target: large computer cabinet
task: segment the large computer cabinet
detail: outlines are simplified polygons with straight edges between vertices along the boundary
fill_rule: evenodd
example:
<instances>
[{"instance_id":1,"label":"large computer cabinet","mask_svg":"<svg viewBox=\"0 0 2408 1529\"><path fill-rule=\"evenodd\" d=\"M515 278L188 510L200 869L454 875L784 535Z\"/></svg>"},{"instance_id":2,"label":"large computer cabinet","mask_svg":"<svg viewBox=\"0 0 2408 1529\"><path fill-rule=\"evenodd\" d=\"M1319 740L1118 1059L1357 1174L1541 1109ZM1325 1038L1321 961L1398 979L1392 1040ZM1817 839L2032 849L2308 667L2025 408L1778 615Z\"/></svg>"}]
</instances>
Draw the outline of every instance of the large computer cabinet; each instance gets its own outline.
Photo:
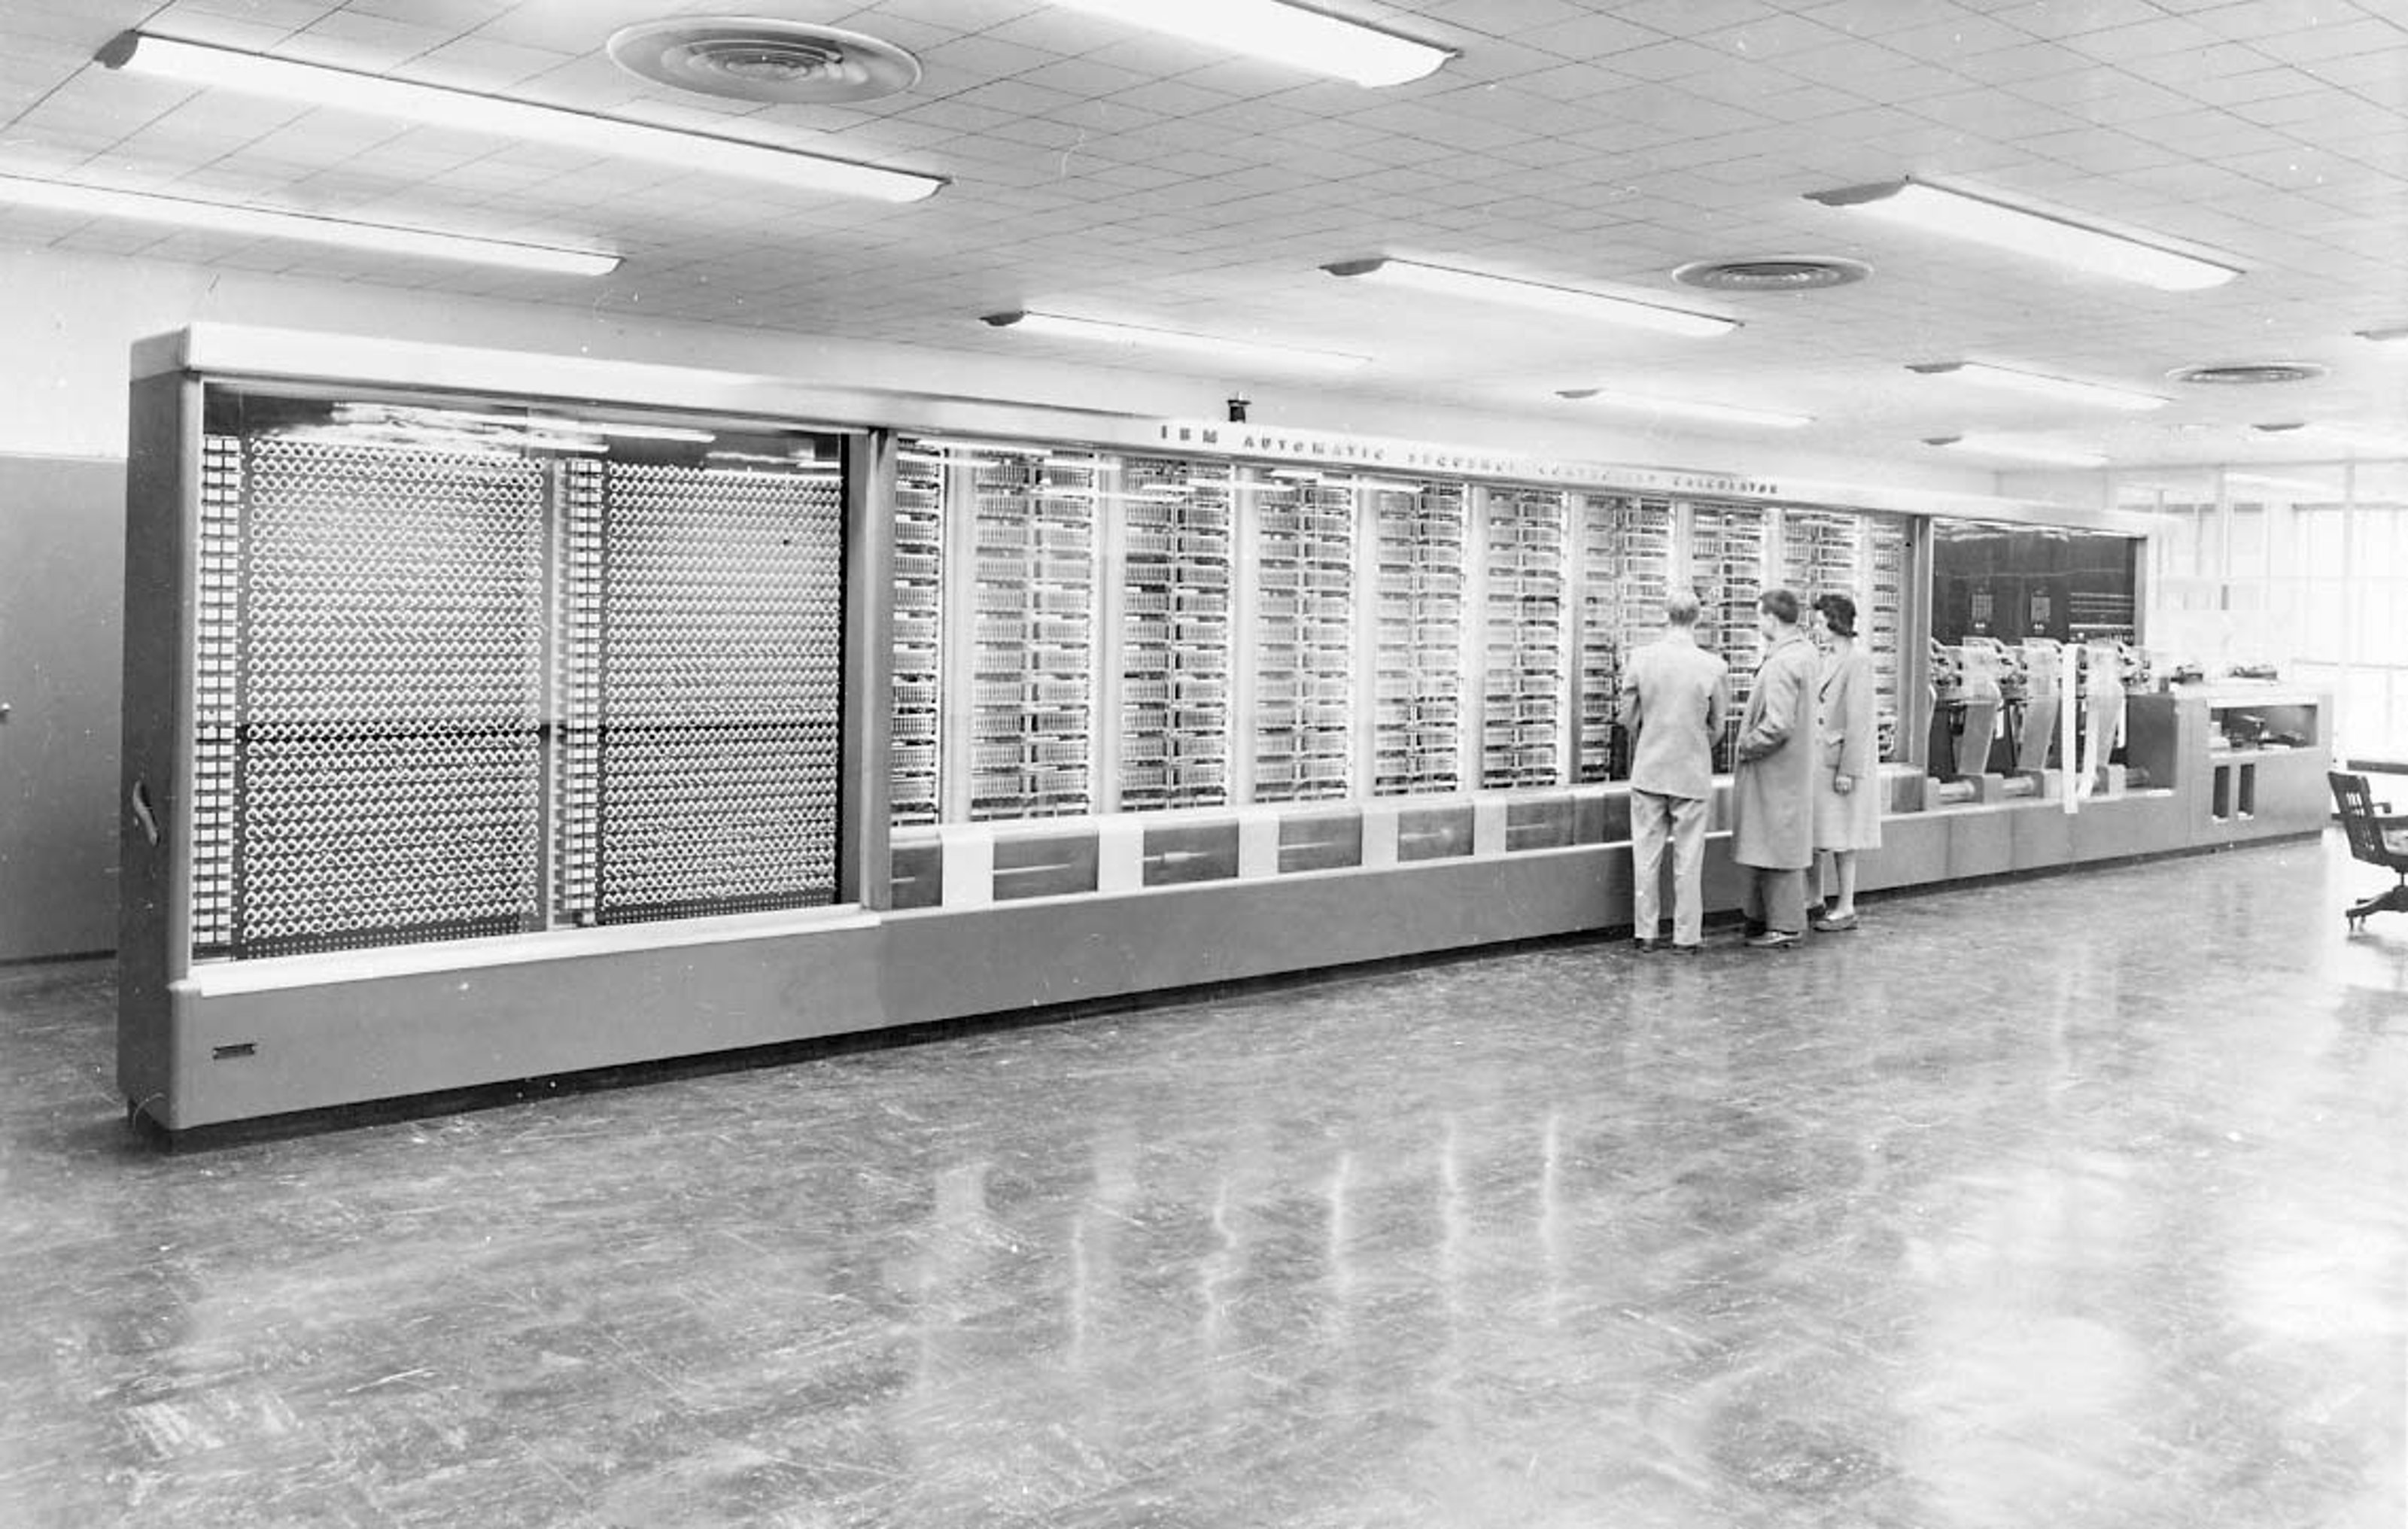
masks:
<instances>
[{"instance_id":1,"label":"large computer cabinet","mask_svg":"<svg viewBox=\"0 0 2408 1529\"><path fill-rule=\"evenodd\" d=\"M1251 436L724 374L204 326L137 349L130 440L120 1080L132 1111L166 1130L1627 923L1630 907L1619 676L1675 586L1707 594L1710 637L1746 679L1762 588L1851 593L1881 672L1894 848L1867 864L1868 885L1899 885L2193 843L2178 785L2086 808L2086 829L2006 830L2057 801L1929 811L1904 741L1923 736L1928 519L1905 502L1856 506L1743 479L1309 440L1250 450ZM2228 836L2297 826L2232 807L2214 823ZM1721 833L1710 851L1709 899L1737 899Z\"/></svg>"}]
</instances>

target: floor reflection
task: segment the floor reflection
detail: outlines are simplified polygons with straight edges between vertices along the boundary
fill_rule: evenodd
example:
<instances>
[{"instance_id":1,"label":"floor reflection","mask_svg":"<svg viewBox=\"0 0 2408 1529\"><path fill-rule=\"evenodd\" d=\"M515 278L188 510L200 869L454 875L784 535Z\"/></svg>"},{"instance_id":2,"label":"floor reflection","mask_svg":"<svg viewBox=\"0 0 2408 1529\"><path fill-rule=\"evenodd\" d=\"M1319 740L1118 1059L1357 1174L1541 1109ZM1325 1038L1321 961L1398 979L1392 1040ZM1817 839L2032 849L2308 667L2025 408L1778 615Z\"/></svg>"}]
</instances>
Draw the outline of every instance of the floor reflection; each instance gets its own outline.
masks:
<instances>
[{"instance_id":1,"label":"floor reflection","mask_svg":"<svg viewBox=\"0 0 2408 1529\"><path fill-rule=\"evenodd\" d=\"M108 1114L106 967L0 970L0 1274L13 1298L0 1338L0 1486L19 1523L1127 1525L2126 1526L2399 1523L2408 1372L2408 929L2344 936L2337 850L2292 845L1870 903L1863 930L1786 953L1643 958L1609 944L1558 944L878 1051L167 1159L94 1150Z\"/></svg>"}]
</instances>

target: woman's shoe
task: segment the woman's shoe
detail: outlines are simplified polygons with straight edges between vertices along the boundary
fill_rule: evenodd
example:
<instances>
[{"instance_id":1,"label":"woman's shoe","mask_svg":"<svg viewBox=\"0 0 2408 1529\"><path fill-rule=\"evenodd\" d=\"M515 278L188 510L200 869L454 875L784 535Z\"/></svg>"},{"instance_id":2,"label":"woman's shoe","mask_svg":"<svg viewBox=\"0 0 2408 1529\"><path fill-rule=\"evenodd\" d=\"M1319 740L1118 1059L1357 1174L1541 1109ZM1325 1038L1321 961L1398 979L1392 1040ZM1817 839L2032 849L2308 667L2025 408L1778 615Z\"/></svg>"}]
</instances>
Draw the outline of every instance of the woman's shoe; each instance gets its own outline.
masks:
<instances>
[{"instance_id":1,"label":"woman's shoe","mask_svg":"<svg viewBox=\"0 0 2408 1529\"><path fill-rule=\"evenodd\" d=\"M1855 911L1835 917L1818 910L1809 921L1810 928L1817 932L1845 932L1857 928L1858 919Z\"/></svg>"}]
</instances>

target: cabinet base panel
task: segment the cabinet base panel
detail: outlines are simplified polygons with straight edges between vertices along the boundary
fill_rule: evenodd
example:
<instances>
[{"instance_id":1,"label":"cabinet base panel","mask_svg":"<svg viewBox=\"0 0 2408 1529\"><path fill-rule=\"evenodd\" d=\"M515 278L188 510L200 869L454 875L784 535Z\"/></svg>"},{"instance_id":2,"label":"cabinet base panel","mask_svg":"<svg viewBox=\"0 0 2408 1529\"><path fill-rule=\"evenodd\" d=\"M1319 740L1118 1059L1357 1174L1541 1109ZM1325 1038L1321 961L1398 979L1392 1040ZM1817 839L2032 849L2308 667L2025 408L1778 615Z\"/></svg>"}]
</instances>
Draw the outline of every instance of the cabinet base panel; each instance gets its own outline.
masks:
<instances>
[{"instance_id":1,"label":"cabinet base panel","mask_svg":"<svg viewBox=\"0 0 2408 1529\"><path fill-rule=\"evenodd\" d=\"M628 949L493 966L391 974L207 995L179 988L155 1025L121 1028L121 1083L144 1130L174 1140L236 1122L335 1124L376 1102L507 1102L602 1082L779 1059L796 1048L962 1021L1056 1015L1114 1001L1532 939L1627 930L1631 883L1627 845L1613 843L1084 896L895 913L838 929L681 947L646 947L633 929ZM2070 818L2054 802L1971 807L1887 819L1883 848L1862 860L1864 891L1885 892L2297 836L2315 828L2199 845L2181 831L2179 800L2142 795L2092 805ZM1709 838L1705 893L1711 915L1734 912L1743 880L1720 833Z\"/></svg>"}]
</instances>

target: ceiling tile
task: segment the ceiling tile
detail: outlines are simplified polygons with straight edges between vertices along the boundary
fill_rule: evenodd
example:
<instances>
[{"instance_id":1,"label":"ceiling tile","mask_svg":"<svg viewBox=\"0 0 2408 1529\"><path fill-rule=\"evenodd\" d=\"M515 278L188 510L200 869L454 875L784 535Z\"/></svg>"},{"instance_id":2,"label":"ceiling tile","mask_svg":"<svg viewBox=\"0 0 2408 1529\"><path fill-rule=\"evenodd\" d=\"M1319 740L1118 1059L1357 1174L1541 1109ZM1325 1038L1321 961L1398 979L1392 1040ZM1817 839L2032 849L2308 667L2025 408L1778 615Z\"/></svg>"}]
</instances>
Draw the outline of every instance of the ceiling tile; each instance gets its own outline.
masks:
<instances>
[{"instance_id":1,"label":"ceiling tile","mask_svg":"<svg viewBox=\"0 0 2408 1529\"><path fill-rule=\"evenodd\" d=\"M1874 420L1896 432L1941 424L1901 359L1980 345L2108 373L2262 345L2271 323L2306 354L2329 333L2376 292L2408 313L2408 273L2396 257L2408 225L2408 38L2382 8L2327 0L1926 0L1350 1L1343 8L1466 50L1430 79L1363 91L1027 0L781 0L776 13L886 35L929 62L916 91L857 106L766 107L683 93L622 74L599 50L614 26L713 0L180 0L158 12L160 28L574 107L939 171L955 178L936 198L903 207L792 193L440 131L158 87L93 70L89 52L150 5L20 3L0 15L0 171L103 177L206 195L615 245L627 268L595 285L461 270L0 210L0 238L110 255L126 251L578 306L583 310L1039 354L975 326L971 315L1039 297L1349 341L1383 356L1382 387L1486 406L1560 338L1542 326L1433 310L1411 327L1366 307L1313 269L1330 259L1385 251L1667 293L1672 265L1702 255L1823 250L1872 260L1878 279L1810 304L1757 305L1733 345L1614 350L1732 396L1777 379L1825 390L1831 442ZM1917 240L1804 200L1804 193L1914 171L2227 250L2251 268L2245 284L2178 297L2137 292L1947 241ZM2335 391L2376 407L2372 383L2337 376Z\"/></svg>"}]
</instances>

